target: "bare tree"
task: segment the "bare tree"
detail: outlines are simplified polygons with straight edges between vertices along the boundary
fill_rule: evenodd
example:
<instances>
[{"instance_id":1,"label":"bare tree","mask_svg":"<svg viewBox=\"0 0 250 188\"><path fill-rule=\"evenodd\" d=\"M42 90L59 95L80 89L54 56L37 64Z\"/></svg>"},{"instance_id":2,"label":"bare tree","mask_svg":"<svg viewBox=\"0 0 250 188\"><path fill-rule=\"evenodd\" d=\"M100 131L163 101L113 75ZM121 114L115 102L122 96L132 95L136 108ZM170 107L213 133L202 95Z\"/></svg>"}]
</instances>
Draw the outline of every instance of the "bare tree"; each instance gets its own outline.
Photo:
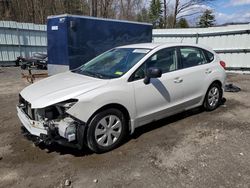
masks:
<instances>
[{"instance_id":1,"label":"bare tree","mask_svg":"<svg viewBox=\"0 0 250 188\"><path fill-rule=\"evenodd\" d=\"M72 14L85 15L98 16L106 18L112 18L132 20L136 20L138 14L142 9L142 4L146 0L0 0L0 20L9 20L23 22L27 22L38 23L42 24L46 23L47 16L52 15L63 14L67 13Z\"/></svg>"},{"instance_id":2,"label":"bare tree","mask_svg":"<svg viewBox=\"0 0 250 188\"><path fill-rule=\"evenodd\" d=\"M163 0L163 10L164 16L163 14L164 24L164 28L167 28L167 9L169 2L169 0Z\"/></svg>"},{"instance_id":3,"label":"bare tree","mask_svg":"<svg viewBox=\"0 0 250 188\"><path fill-rule=\"evenodd\" d=\"M10 1L4 0L2 0L0 3L0 16L4 18L10 19L11 17L11 5Z\"/></svg>"},{"instance_id":4,"label":"bare tree","mask_svg":"<svg viewBox=\"0 0 250 188\"><path fill-rule=\"evenodd\" d=\"M173 19L173 27L177 26L176 25L177 19L180 18L189 16L194 15L196 14L201 13L201 10L194 6L205 4L214 1L212 0L187 0L189 1L183 0L175 0L174 10Z\"/></svg>"},{"instance_id":5,"label":"bare tree","mask_svg":"<svg viewBox=\"0 0 250 188\"><path fill-rule=\"evenodd\" d=\"M120 17L118 18L123 19L130 20L134 20L136 19L136 15L139 11L140 8L141 10L142 0L120 0Z\"/></svg>"},{"instance_id":6,"label":"bare tree","mask_svg":"<svg viewBox=\"0 0 250 188\"><path fill-rule=\"evenodd\" d=\"M112 11L112 5L114 1L112 0L100 0L99 3L100 10L99 13L100 11L100 16L106 18L110 17L109 16L110 11Z\"/></svg>"},{"instance_id":7,"label":"bare tree","mask_svg":"<svg viewBox=\"0 0 250 188\"><path fill-rule=\"evenodd\" d=\"M91 16L97 17L97 7L98 3L97 5L97 0L91 0Z\"/></svg>"},{"instance_id":8,"label":"bare tree","mask_svg":"<svg viewBox=\"0 0 250 188\"><path fill-rule=\"evenodd\" d=\"M127 0L123 1L125 0L120 0L120 4L121 10L120 8L121 14L122 15L120 15L122 19L130 19L131 15L130 13L131 11L132 0Z\"/></svg>"}]
</instances>

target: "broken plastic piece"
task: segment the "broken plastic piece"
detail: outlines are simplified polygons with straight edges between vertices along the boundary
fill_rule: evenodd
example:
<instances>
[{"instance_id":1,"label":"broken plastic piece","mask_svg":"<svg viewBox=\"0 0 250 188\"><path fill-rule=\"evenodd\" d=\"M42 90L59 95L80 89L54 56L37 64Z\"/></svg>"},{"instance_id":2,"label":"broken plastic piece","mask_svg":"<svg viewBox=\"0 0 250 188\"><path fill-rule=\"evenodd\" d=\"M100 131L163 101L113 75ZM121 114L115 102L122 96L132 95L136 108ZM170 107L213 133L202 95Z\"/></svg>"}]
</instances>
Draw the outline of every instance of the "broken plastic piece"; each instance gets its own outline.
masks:
<instances>
[{"instance_id":1,"label":"broken plastic piece","mask_svg":"<svg viewBox=\"0 0 250 188\"><path fill-rule=\"evenodd\" d=\"M225 87L225 92L237 92L241 91L241 88L238 87L230 83L231 84L226 84Z\"/></svg>"}]
</instances>

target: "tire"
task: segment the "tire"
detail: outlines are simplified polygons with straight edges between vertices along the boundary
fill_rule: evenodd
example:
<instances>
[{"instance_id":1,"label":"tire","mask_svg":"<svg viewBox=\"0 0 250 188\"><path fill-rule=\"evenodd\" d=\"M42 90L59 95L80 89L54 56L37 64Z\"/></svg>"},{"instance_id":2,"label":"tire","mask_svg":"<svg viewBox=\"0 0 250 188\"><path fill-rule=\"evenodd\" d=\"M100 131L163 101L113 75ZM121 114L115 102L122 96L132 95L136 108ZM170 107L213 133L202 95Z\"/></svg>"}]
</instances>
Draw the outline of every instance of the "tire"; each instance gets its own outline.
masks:
<instances>
[{"instance_id":1,"label":"tire","mask_svg":"<svg viewBox=\"0 0 250 188\"><path fill-rule=\"evenodd\" d=\"M21 69L25 70L27 68L27 64L22 64L21 67Z\"/></svg>"},{"instance_id":2,"label":"tire","mask_svg":"<svg viewBox=\"0 0 250 188\"><path fill-rule=\"evenodd\" d=\"M223 92L222 88L221 87L218 83L214 83L212 84L211 84L207 91L204 101L203 106L206 111L212 111L216 109L221 103Z\"/></svg>"},{"instance_id":3,"label":"tire","mask_svg":"<svg viewBox=\"0 0 250 188\"><path fill-rule=\"evenodd\" d=\"M117 109L112 108L100 112L95 115L92 119L89 125L87 132L87 144L90 149L96 153L103 153L114 149L118 147L121 143L125 137L128 129L127 122L123 113Z\"/></svg>"}]
</instances>

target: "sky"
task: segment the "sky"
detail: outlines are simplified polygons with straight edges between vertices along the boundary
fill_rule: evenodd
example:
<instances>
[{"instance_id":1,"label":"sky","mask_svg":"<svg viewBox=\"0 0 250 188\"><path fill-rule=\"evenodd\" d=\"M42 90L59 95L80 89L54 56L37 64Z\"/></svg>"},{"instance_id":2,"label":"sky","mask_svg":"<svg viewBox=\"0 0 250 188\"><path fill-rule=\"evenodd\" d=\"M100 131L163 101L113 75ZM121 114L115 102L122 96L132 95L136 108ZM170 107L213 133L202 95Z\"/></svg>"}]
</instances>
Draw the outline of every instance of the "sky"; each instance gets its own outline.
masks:
<instances>
[{"instance_id":1,"label":"sky","mask_svg":"<svg viewBox=\"0 0 250 188\"><path fill-rule=\"evenodd\" d=\"M216 20L217 24L222 24L230 22L250 22L250 0L216 0L212 3L205 6L208 6L205 8L209 8L213 10L216 17Z\"/></svg>"},{"instance_id":2,"label":"sky","mask_svg":"<svg viewBox=\"0 0 250 188\"><path fill-rule=\"evenodd\" d=\"M216 17L216 24L219 25L227 23L244 22L250 22L250 0L214 0L210 3L205 5L199 5L195 6L193 10L197 12L197 10L204 10L209 9L213 10L214 14ZM189 21L191 25L195 25L197 21L197 17L200 15L198 13L198 15L189 17L187 18ZM174 7L174 0L169 0L170 4L170 6ZM146 5L149 5L151 0L146 0ZM190 1L188 0L181 0L181 2ZM191 9L188 13L192 12L192 10Z\"/></svg>"}]
</instances>

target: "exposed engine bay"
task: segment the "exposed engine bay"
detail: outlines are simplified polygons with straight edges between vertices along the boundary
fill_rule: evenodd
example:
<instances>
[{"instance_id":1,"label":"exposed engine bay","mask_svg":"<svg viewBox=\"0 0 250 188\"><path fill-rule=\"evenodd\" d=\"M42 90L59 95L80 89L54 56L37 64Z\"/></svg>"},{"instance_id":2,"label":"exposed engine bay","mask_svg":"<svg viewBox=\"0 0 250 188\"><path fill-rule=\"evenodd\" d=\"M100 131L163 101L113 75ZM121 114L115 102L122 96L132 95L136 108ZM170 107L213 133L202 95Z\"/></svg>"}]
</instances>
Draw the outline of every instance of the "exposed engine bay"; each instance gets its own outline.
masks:
<instances>
[{"instance_id":1,"label":"exposed engine bay","mask_svg":"<svg viewBox=\"0 0 250 188\"><path fill-rule=\"evenodd\" d=\"M38 134L36 140L38 142L43 142L46 144L52 144L54 141L60 144L74 147L81 148L83 144L83 140L84 130L85 124L74 118L69 115L66 111L78 101L76 99L72 99L52 105L44 108L38 109L32 109L31 104L23 99L21 95L19 95L19 103L18 107L25 113L32 122L32 126L40 128L46 130L47 134L41 132L39 136ZM25 133L28 134L29 130ZM27 128L25 125L24 123L25 128Z\"/></svg>"}]
</instances>

